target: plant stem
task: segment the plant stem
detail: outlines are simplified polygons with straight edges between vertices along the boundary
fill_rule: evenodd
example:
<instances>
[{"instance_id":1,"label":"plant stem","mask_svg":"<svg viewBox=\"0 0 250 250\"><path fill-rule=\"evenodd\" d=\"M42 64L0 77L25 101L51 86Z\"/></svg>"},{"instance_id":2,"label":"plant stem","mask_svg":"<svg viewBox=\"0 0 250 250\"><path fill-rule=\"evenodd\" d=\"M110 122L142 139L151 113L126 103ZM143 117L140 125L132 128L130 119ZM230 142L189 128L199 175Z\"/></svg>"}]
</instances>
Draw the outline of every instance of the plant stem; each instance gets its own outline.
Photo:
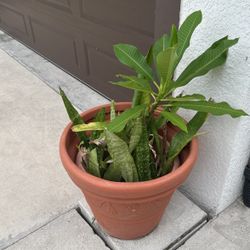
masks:
<instances>
[{"instance_id":1,"label":"plant stem","mask_svg":"<svg viewBox=\"0 0 250 250\"><path fill-rule=\"evenodd\" d=\"M137 90L135 90L134 93L132 103L132 108L140 104L142 94L143 93Z\"/></svg>"},{"instance_id":2,"label":"plant stem","mask_svg":"<svg viewBox=\"0 0 250 250\"><path fill-rule=\"evenodd\" d=\"M153 82L153 83L156 87L158 90L158 92L160 88L158 84L154 81Z\"/></svg>"}]
</instances>

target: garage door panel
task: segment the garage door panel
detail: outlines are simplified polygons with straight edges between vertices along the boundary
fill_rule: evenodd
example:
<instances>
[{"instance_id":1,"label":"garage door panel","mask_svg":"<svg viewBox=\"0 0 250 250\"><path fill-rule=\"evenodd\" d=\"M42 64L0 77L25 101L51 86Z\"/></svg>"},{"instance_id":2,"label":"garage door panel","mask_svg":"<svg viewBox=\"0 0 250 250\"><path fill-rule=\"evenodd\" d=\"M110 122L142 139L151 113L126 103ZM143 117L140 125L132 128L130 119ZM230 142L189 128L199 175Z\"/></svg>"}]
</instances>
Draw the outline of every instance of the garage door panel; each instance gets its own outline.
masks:
<instances>
[{"instance_id":1,"label":"garage door panel","mask_svg":"<svg viewBox=\"0 0 250 250\"><path fill-rule=\"evenodd\" d=\"M84 67L81 67L80 62L79 56L81 55L78 51L77 42L75 38L66 33L62 31L57 29L58 26L52 27L47 24L39 22L38 20L32 19L31 22L34 39L34 45L37 49L41 53L47 57L67 70L75 74L79 75L81 70L84 70Z\"/></svg>"},{"instance_id":2,"label":"garage door panel","mask_svg":"<svg viewBox=\"0 0 250 250\"><path fill-rule=\"evenodd\" d=\"M71 12L71 5L69 0L39 0L37 1L52 8L56 9L60 9L67 12Z\"/></svg>"},{"instance_id":3,"label":"garage door panel","mask_svg":"<svg viewBox=\"0 0 250 250\"><path fill-rule=\"evenodd\" d=\"M0 0L2 6L3 5L7 7L12 8L13 8L17 10L23 11L26 8L24 7L31 3L32 0L20 0L22 1L18 0ZM22 4L19 3L21 2Z\"/></svg>"},{"instance_id":4,"label":"garage door panel","mask_svg":"<svg viewBox=\"0 0 250 250\"><path fill-rule=\"evenodd\" d=\"M121 100L127 100L132 95L132 91L116 86L113 86L110 82L118 79L114 76L119 73L123 73L132 74L132 72L123 66L120 65L115 59L100 51L90 46L87 46L88 55L89 63L89 70L91 79L94 79L95 84L94 87L99 90L106 95L113 99L117 99L118 94Z\"/></svg>"},{"instance_id":5,"label":"garage door panel","mask_svg":"<svg viewBox=\"0 0 250 250\"><path fill-rule=\"evenodd\" d=\"M148 37L140 34L131 32L129 33L123 31L119 31L112 29L108 27L104 27L97 24L89 23L85 25L84 24L82 31L83 38L87 43L92 45L92 46L97 48L114 57L113 49L113 45L119 43L124 43L133 44L138 47L139 47L141 51L145 54L146 53L149 46L153 42L153 38Z\"/></svg>"},{"instance_id":6,"label":"garage door panel","mask_svg":"<svg viewBox=\"0 0 250 250\"><path fill-rule=\"evenodd\" d=\"M111 0L107 0L103 1L97 0L80 0L80 4L81 14L84 19L94 20L102 25L106 22L106 25L127 27L129 31L130 30L136 30L140 33L144 33L150 36L153 36L154 26L154 12L152 11L154 8L154 1L149 1L146 5L144 0L136 0L138 1L130 0L123 1ZM116 11L109 11L114 10Z\"/></svg>"},{"instance_id":7,"label":"garage door panel","mask_svg":"<svg viewBox=\"0 0 250 250\"><path fill-rule=\"evenodd\" d=\"M124 66L120 65L120 63L112 57L93 47L89 46L87 46L89 65L89 67L90 75L94 76L95 75L100 79L106 82L108 82L112 80L116 80L115 75L119 73L125 73L132 74L133 72L129 70Z\"/></svg>"},{"instance_id":8,"label":"garage door panel","mask_svg":"<svg viewBox=\"0 0 250 250\"><path fill-rule=\"evenodd\" d=\"M143 54L146 54L148 47L152 44L154 39L170 28L172 23L178 23L179 6L180 0L70 0L0 0L0 26L9 33L26 44L59 66L108 96L117 100L127 100L132 92L109 84L108 81L114 80L114 75L118 73L132 73L115 59L113 49L113 45L119 43L126 43L133 44L138 47Z\"/></svg>"},{"instance_id":9,"label":"garage door panel","mask_svg":"<svg viewBox=\"0 0 250 250\"><path fill-rule=\"evenodd\" d=\"M18 37L20 39L29 40L27 24L24 14L0 4L0 25L6 30L11 30L11 34Z\"/></svg>"},{"instance_id":10,"label":"garage door panel","mask_svg":"<svg viewBox=\"0 0 250 250\"><path fill-rule=\"evenodd\" d=\"M34 0L35 3L36 1L35 5L39 5L40 7L50 11L59 11L67 13L72 14L73 10L72 11L72 6L71 1L67 0Z\"/></svg>"}]
</instances>

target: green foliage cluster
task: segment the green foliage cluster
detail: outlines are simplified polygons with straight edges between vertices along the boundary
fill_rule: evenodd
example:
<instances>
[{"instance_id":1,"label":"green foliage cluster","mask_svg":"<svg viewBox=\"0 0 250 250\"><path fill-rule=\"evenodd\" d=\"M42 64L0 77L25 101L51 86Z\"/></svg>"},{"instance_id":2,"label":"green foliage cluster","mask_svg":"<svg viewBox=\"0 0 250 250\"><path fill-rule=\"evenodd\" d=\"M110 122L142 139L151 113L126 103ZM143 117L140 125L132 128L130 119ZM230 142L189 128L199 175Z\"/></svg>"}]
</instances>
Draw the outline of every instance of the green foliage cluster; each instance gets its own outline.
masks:
<instances>
[{"instance_id":1,"label":"green foliage cluster","mask_svg":"<svg viewBox=\"0 0 250 250\"><path fill-rule=\"evenodd\" d=\"M225 63L229 48L237 43L238 39L229 40L227 36L215 42L203 53L197 58L192 61L175 80L174 76L175 70L184 53L189 46L191 37L197 26L201 23L202 17L201 11L197 11L188 16L178 30L173 24L170 35L165 34L156 41L150 48L145 57L134 45L122 44L114 45L114 52L120 62L135 71L135 75L116 75L120 79L112 84L135 90L131 108L119 114L116 111L115 104L112 100L109 122L105 120L106 113L105 109L100 110L93 122L85 124L62 90L60 92L70 118L74 125L72 129L79 137L81 141L79 149L83 154L83 161L86 171L98 177L113 181L126 182L147 181L165 175L171 171L173 162L183 149L192 139L206 120L208 114L217 115L229 115L234 118L247 114L242 110L233 108L225 102L216 103L211 99L207 100L202 94L185 95L181 94L175 97L172 94L174 90L187 84L193 79L207 73L212 69ZM179 108L194 110L196 113L188 123L177 113ZM167 142L168 122L178 127L180 131L175 135L170 143ZM86 136L85 131L92 131L91 136ZM155 111L160 109L160 115L156 117Z\"/></svg>"}]
</instances>

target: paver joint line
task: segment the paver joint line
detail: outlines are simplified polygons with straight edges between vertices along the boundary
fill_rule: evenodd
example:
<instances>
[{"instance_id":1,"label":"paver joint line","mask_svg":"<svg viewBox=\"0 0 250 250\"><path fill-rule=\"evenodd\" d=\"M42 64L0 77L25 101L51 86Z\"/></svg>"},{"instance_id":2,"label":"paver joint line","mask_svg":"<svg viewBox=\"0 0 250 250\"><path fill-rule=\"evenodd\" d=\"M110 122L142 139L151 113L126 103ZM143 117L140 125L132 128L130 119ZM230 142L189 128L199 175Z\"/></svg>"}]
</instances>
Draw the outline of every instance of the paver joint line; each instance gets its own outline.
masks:
<instances>
[{"instance_id":1,"label":"paver joint line","mask_svg":"<svg viewBox=\"0 0 250 250\"><path fill-rule=\"evenodd\" d=\"M86 223L88 223L88 224L92 229L95 234L99 237L100 237L103 242L104 242L106 246L112 250L112 249L109 245L107 241L103 235L99 233L98 232L95 228L94 226L95 218L93 218L91 222L86 217L82 212L80 207L78 206L76 209L77 212Z\"/></svg>"}]
</instances>

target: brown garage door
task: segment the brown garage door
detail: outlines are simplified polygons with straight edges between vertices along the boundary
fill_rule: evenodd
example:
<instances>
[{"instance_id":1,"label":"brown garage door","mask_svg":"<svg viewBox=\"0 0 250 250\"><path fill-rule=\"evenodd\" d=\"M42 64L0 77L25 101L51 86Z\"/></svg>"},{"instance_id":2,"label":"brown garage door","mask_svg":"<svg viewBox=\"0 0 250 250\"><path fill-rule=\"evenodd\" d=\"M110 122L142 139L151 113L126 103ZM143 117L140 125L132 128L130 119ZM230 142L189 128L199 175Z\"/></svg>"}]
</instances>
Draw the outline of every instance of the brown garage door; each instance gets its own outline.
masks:
<instances>
[{"instance_id":1,"label":"brown garage door","mask_svg":"<svg viewBox=\"0 0 250 250\"><path fill-rule=\"evenodd\" d=\"M148 46L152 43L153 39L169 29L170 25L178 22L179 8L179 0L0 0L0 27L16 38L29 46L68 72L87 83L108 97L126 101L130 92L120 88L112 86L109 81L114 79L114 74L119 73L126 72L126 69L117 62L114 56L112 48L113 44L122 42L135 44L145 53Z\"/></svg>"}]
</instances>

